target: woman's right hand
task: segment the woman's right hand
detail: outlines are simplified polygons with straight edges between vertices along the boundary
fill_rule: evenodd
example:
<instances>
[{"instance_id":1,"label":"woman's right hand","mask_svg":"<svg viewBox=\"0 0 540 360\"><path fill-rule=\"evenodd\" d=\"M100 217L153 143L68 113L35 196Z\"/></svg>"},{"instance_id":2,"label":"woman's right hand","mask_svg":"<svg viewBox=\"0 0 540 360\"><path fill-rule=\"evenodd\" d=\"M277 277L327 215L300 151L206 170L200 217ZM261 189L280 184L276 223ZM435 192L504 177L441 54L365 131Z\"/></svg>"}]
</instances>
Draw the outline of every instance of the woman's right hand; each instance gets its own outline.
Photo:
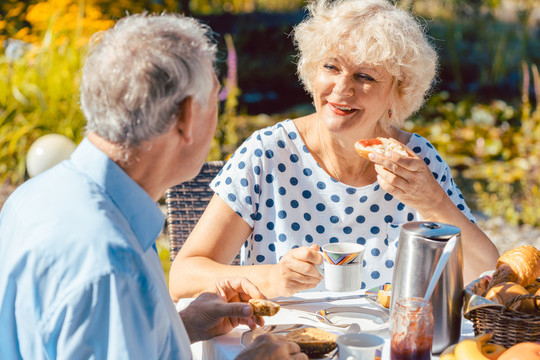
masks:
<instances>
[{"instance_id":1,"label":"woman's right hand","mask_svg":"<svg viewBox=\"0 0 540 360\"><path fill-rule=\"evenodd\" d=\"M313 245L310 247L301 247L290 250L282 257L278 264L274 265L270 272L271 285L272 291L268 292L280 296L290 296L299 291L309 289L315 287L321 281L323 277L318 270L317 266L322 264L323 259L319 251L319 245Z\"/></svg>"},{"instance_id":2,"label":"woman's right hand","mask_svg":"<svg viewBox=\"0 0 540 360\"><path fill-rule=\"evenodd\" d=\"M284 359L307 360L308 356L300 351L299 345L293 342L288 341L284 336L272 334L262 334L264 335L257 336L254 341L235 358L235 360L279 360Z\"/></svg>"}]
</instances>

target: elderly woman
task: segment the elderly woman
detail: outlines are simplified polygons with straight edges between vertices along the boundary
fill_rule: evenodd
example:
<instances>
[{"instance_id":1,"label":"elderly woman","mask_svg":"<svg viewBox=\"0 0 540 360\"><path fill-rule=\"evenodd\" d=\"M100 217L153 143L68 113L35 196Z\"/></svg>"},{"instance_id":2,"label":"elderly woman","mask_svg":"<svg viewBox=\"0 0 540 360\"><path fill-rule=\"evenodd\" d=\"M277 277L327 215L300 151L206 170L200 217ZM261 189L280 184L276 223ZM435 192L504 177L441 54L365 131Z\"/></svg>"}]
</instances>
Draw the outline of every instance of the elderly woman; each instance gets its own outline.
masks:
<instances>
[{"instance_id":1,"label":"elderly woman","mask_svg":"<svg viewBox=\"0 0 540 360\"><path fill-rule=\"evenodd\" d=\"M227 275L246 276L268 297L285 296L316 286L322 278L315 266L323 262L317 247L332 242L353 242L365 245L362 288L368 288L391 281L401 224L409 221L426 220L452 224L461 228L466 282L494 266L499 253L490 240L474 223L474 218L452 176L448 166L430 143L423 137L399 129L405 119L420 108L435 76L437 58L421 27L411 15L383 0L340 0L332 2L319 1L308 5L310 16L295 28L294 35L299 53L298 70L300 79L313 98L316 113L293 120L289 119L255 133L240 146L211 185L216 194L174 262L170 277L170 290L173 298L192 296L211 287L215 277ZM369 161L358 156L353 145L357 140L376 137L394 138L408 147L415 156L408 157L393 153L371 156ZM240 249L243 266L228 266Z\"/></svg>"}]
</instances>

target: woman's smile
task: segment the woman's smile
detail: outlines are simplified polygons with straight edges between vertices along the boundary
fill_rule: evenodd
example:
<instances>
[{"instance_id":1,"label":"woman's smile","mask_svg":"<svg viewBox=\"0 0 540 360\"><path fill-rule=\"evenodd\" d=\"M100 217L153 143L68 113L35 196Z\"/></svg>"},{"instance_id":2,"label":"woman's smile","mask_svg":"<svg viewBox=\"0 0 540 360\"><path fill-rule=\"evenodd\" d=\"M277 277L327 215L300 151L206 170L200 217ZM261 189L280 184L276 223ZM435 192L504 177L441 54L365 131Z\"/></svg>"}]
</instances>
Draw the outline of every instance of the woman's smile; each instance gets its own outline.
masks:
<instances>
[{"instance_id":1,"label":"woman's smile","mask_svg":"<svg viewBox=\"0 0 540 360\"><path fill-rule=\"evenodd\" d=\"M352 114L357 111L359 110L343 104L328 102L328 105L331 111L337 115L344 116Z\"/></svg>"}]
</instances>

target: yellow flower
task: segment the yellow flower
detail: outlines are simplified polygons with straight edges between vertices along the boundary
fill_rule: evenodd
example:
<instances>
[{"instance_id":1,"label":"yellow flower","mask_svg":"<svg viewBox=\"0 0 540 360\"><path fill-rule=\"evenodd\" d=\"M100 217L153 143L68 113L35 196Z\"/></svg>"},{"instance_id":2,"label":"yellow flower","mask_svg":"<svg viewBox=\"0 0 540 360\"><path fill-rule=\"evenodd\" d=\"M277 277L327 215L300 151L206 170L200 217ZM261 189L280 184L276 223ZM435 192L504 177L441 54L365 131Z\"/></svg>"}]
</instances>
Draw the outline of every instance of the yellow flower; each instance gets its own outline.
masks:
<instances>
[{"instance_id":1,"label":"yellow flower","mask_svg":"<svg viewBox=\"0 0 540 360\"><path fill-rule=\"evenodd\" d=\"M14 36L15 39L24 40L24 38L28 35L29 31L29 28L25 27L25 28L20 29Z\"/></svg>"},{"instance_id":2,"label":"yellow flower","mask_svg":"<svg viewBox=\"0 0 540 360\"><path fill-rule=\"evenodd\" d=\"M6 18L16 17L21 14L22 11L24 7L24 4L22 3L18 3L17 6L14 7L9 10L6 15Z\"/></svg>"}]
</instances>

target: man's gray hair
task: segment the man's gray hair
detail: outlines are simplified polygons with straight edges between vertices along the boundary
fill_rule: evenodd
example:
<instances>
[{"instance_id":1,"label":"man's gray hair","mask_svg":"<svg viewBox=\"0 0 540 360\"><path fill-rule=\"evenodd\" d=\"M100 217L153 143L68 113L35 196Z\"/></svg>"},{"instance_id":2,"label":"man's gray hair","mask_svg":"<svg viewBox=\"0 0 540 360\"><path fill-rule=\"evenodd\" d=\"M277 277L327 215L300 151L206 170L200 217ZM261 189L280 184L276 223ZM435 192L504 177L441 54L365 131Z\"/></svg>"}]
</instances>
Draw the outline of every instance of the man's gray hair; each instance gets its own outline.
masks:
<instances>
[{"instance_id":1,"label":"man's gray hair","mask_svg":"<svg viewBox=\"0 0 540 360\"><path fill-rule=\"evenodd\" d=\"M202 104L209 100L213 84L216 44L212 41L210 28L192 18L170 14L155 15L139 14L125 17L118 21L113 28L95 35L92 40L89 54L84 66L80 90L81 107L87 121L86 130L97 134L107 140L126 148L136 147L143 142L167 132L175 122L179 107L186 97L192 96L195 101Z\"/></svg>"}]
</instances>

